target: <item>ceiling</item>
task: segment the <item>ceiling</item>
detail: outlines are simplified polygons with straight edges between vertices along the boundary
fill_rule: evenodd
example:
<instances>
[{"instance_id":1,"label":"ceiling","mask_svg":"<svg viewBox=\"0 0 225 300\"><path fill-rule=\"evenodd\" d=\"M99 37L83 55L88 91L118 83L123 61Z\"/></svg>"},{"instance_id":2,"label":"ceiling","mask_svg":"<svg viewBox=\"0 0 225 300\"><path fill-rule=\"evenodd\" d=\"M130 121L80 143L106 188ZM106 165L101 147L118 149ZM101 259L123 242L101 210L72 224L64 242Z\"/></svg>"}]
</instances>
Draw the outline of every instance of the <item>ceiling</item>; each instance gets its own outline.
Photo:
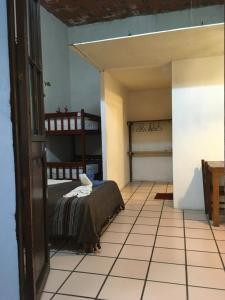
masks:
<instances>
[{"instance_id":1,"label":"ceiling","mask_svg":"<svg viewBox=\"0 0 225 300\"><path fill-rule=\"evenodd\" d=\"M124 86L124 87L130 91L144 90L148 89L163 88L170 88L172 83L171 80L171 64L169 63L167 64L153 67L143 68L113 69L108 72Z\"/></svg>"},{"instance_id":2,"label":"ceiling","mask_svg":"<svg viewBox=\"0 0 225 300\"><path fill-rule=\"evenodd\" d=\"M152 88L166 88L171 86L171 62L173 61L191 58L218 56L224 55L224 24L211 25L159 32L128 37L118 38L82 43L71 45L72 49L79 54L90 63L100 70L107 70L129 90L142 90Z\"/></svg>"},{"instance_id":3,"label":"ceiling","mask_svg":"<svg viewBox=\"0 0 225 300\"><path fill-rule=\"evenodd\" d=\"M81 25L91 23L107 21L133 16L154 14L158 13L181 10L197 7L221 4L224 4L224 0L41 0L41 4L51 13L53 14L68 26Z\"/></svg>"}]
</instances>

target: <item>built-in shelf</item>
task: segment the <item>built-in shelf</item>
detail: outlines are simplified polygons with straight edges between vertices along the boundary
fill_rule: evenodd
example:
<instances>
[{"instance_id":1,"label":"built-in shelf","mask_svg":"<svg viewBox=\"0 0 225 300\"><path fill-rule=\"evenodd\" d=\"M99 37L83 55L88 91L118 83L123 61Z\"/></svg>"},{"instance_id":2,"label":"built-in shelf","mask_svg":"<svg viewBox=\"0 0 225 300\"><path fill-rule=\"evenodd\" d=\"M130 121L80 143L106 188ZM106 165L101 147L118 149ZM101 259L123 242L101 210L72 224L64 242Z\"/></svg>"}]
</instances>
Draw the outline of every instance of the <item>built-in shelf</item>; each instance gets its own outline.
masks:
<instances>
[{"instance_id":1,"label":"built-in shelf","mask_svg":"<svg viewBox=\"0 0 225 300\"><path fill-rule=\"evenodd\" d=\"M127 124L130 125L134 124L135 123L142 123L157 122L169 122L173 120L170 118L166 118L168 119L158 119L144 120L132 121L128 121Z\"/></svg>"},{"instance_id":2,"label":"built-in shelf","mask_svg":"<svg viewBox=\"0 0 225 300\"><path fill-rule=\"evenodd\" d=\"M129 121L127 122L128 128L129 148L128 154L129 158L129 165L130 181L134 180L133 179L133 167L132 165L133 157L172 157L172 149L169 148L164 150L146 151L133 151L132 142L132 137L133 131L141 132L149 132L155 131L162 130L162 126L161 128L158 123L156 127L154 125L152 128L151 124L155 122L157 123L162 122L169 122L169 124L172 120L171 118L167 118L165 119L157 119L143 120ZM140 125L140 128L133 128L133 125L137 124L141 124L139 123L149 123L149 126L146 128Z\"/></svg>"},{"instance_id":3,"label":"built-in shelf","mask_svg":"<svg viewBox=\"0 0 225 300\"><path fill-rule=\"evenodd\" d=\"M141 157L157 157L168 156L172 156L172 150L165 150L161 151L138 151L128 152L129 157L130 156Z\"/></svg>"}]
</instances>

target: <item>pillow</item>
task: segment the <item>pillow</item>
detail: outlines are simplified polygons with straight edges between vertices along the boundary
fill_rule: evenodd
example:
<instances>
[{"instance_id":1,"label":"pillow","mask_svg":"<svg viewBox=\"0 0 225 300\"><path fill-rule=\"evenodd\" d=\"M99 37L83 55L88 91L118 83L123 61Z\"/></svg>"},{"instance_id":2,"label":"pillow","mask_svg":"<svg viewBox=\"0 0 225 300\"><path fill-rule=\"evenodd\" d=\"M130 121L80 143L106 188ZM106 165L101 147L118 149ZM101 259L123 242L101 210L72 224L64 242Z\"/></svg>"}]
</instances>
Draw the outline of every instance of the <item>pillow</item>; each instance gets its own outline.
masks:
<instances>
[{"instance_id":1,"label":"pillow","mask_svg":"<svg viewBox=\"0 0 225 300\"><path fill-rule=\"evenodd\" d=\"M95 177L95 175L93 171L94 170L88 170L86 173L87 177L93 182Z\"/></svg>"}]
</instances>

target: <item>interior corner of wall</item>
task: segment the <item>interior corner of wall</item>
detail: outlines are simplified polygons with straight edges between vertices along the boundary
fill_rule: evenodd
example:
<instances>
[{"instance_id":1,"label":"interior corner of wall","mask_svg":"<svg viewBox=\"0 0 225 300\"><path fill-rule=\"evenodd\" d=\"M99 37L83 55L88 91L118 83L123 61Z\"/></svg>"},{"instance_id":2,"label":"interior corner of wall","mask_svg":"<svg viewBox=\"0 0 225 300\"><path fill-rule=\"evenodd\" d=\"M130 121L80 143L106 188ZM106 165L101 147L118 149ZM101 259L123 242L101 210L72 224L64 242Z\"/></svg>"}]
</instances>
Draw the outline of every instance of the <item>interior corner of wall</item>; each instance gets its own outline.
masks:
<instances>
[{"instance_id":1,"label":"interior corner of wall","mask_svg":"<svg viewBox=\"0 0 225 300\"><path fill-rule=\"evenodd\" d=\"M101 87L101 93L100 98L101 96L100 103L100 107L101 123L102 141L102 150L103 168L103 179L106 180L107 178L107 135L106 124L106 120L105 93L105 71L101 71L100 75Z\"/></svg>"}]
</instances>

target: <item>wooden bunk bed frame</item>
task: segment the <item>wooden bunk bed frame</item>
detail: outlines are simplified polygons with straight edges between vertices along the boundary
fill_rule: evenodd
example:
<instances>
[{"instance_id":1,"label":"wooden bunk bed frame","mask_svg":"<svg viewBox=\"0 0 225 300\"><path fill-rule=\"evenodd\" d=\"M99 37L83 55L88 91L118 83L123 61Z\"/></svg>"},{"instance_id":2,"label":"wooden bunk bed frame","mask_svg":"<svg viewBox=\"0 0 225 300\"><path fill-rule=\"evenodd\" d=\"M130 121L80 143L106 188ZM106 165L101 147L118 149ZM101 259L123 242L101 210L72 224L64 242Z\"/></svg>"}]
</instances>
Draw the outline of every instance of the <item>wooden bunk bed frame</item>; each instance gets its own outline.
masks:
<instances>
[{"instance_id":1,"label":"wooden bunk bed frame","mask_svg":"<svg viewBox=\"0 0 225 300\"><path fill-rule=\"evenodd\" d=\"M46 136L74 136L79 135L81 138L81 155L75 156L74 161L70 162L47 162L47 171L49 179L62 179L75 180L79 179L79 173L87 173L87 164L97 164L99 172L98 176L100 176L101 171L102 167L102 155L86 155L86 135L101 135L101 117L99 116L87 113L83 109L79 112L72 112L46 113L45 116L45 122Z\"/></svg>"}]
</instances>

